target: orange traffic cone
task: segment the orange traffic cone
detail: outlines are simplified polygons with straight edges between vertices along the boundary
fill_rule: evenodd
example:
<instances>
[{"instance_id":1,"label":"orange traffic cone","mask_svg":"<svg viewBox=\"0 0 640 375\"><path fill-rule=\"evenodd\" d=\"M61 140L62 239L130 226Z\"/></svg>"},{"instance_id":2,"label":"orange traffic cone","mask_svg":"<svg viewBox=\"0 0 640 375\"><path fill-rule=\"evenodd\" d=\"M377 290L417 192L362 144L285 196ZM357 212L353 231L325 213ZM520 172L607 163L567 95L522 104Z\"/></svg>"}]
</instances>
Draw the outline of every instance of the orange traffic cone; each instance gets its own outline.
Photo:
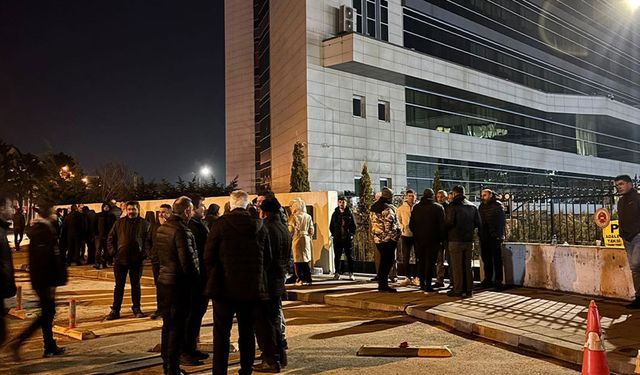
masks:
<instances>
[{"instance_id":1,"label":"orange traffic cone","mask_svg":"<svg viewBox=\"0 0 640 375\"><path fill-rule=\"evenodd\" d=\"M586 342L584 346L582 369L582 375L610 375L604 344L602 338L602 332L600 324L600 316L595 302L592 300L589 305L588 311L586 337Z\"/></svg>"}]
</instances>

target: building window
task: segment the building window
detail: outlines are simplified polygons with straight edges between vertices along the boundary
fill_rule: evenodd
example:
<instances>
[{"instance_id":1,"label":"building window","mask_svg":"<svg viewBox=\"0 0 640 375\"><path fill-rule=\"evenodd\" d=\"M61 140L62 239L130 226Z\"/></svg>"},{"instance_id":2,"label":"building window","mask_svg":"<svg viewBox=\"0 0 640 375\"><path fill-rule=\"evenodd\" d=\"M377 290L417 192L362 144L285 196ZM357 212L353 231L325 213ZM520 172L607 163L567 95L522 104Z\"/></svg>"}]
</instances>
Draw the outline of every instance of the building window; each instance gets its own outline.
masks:
<instances>
[{"instance_id":1,"label":"building window","mask_svg":"<svg viewBox=\"0 0 640 375\"><path fill-rule=\"evenodd\" d=\"M390 122L390 103L387 101L379 100L378 103L378 119L382 121L389 122Z\"/></svg>"},{"instance_id":2,"label":"building window","mask_svg":"<svg viewBox=\"0 0 640 375\"><path fill-rule=\"evenodd\" d=\"M353 116L365 118L366 117L365 110L365 97L356 95L354 95L353 98Z\"/></svg>"},{"instance_id":3,"label":"building window","mask_svg":"<svg viewBox=\"0 0 640 375\"><path fill-rule=\"evenodd\" d=\"M380 190L381 190L386 187L390 189L392 189L392 178L380 178L379 183L380 181Z\"/></svg>"},{"instance_id":4,"label":"building window","mask_svg":"<svg viewBox=\"0 0 640 375\"><path fill-rule=\"evenodd\" d=\"M356 23L355 28L355 32L365 35L384 41L388 41L389 28L388 21L388 0L353 0L353 5Z\"/></svg>"}]
</instances>

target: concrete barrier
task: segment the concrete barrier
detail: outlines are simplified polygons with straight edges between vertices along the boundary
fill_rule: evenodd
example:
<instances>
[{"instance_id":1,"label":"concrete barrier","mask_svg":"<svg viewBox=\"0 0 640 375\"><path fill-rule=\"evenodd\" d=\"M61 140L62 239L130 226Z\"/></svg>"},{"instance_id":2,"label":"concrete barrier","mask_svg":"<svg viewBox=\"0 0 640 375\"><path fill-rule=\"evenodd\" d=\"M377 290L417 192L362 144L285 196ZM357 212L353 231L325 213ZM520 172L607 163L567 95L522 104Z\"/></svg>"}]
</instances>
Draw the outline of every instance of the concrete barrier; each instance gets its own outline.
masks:
<instances>
[{"instance_id":1,"label":"concrete barrier","mask_svg":"<svg viewBox=\"0 0 640 375\"><path fill-rule=\"evenodd\" d=\"M505 270L505 280L506 284L562 291L588 295L618 298L630 300L634 295L634 289L625 249L591 246L570 246L522 243L506 243L503 249L503 258Z\"/></svg>"}]
</instances>

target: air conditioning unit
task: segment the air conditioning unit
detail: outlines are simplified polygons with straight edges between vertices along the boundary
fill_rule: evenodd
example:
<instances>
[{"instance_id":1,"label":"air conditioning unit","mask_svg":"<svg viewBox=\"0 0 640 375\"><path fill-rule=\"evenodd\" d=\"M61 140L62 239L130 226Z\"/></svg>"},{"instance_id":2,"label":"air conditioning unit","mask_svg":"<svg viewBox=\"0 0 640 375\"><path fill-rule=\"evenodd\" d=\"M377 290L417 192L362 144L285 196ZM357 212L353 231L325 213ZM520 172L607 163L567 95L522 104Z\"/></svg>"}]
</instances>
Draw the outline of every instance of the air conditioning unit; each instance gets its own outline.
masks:
<instances>
[{"instance_id":1,"label":"air conditioning unit","mask_svg":"<svg viewBox=\"0 0 640 375\"><path fill-rule=\"evenodd\" d=\"M355 21L353 8L345 5L341 5L339 9L339 17L338 33L350 33L354 31L354 23Z\"/></svg>"}]
</instances>

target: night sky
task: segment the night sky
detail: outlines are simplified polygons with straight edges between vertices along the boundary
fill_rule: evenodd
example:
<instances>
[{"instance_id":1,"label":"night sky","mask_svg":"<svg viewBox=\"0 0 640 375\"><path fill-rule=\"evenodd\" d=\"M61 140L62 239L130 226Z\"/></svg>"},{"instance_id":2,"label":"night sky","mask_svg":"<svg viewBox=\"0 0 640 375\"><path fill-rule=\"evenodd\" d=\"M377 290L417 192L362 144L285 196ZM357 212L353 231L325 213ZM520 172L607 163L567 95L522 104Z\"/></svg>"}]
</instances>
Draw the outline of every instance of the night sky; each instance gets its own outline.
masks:
<instances>
[{"instance_id":1,"label":"night sky","mask_svg":"<svg viewBox=\"0 0 640 375\"><path fill-rule=\"evenodd\" d=\"M188 178L204 164L210 165L219 180L224 180L224 33L222 0L74 0L44 1L0 0L0 139L17 146L24 152L42 153L48 151L65 152L74 156L87 174L92 174L96 167L110 160L122 161L148 180L165 178L174 182L179 175Z\"/></svg>"}]
</instances>

